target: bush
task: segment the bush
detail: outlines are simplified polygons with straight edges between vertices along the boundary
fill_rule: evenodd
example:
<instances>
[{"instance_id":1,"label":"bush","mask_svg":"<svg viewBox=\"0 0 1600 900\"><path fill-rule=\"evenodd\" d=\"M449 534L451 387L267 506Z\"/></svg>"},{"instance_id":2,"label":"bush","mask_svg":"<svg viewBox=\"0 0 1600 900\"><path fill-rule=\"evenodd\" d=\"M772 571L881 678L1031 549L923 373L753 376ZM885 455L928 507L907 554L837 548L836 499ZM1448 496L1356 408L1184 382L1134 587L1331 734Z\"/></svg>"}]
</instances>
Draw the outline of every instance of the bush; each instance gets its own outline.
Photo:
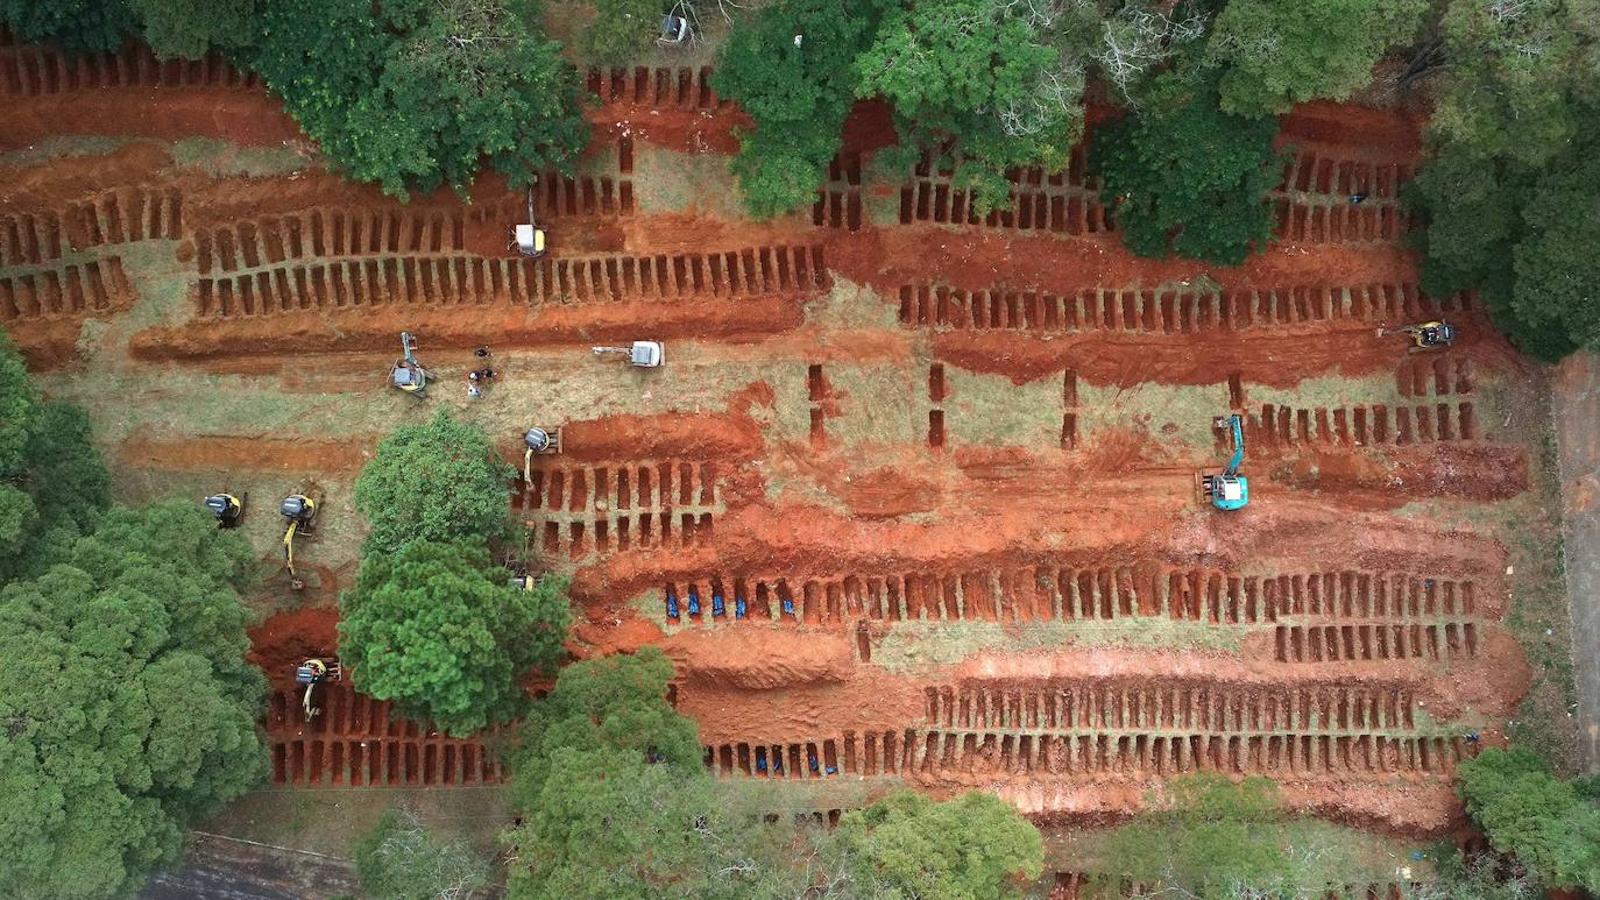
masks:
<instances>
[{"instance_id":1,"label":"bush","mask_svg":"<svg viewBox=\"0 0 1600 900\"><path fill-rule=\"evenodd\" d=\"M1223 112L1218 105L1217 74L1213 71L1170 71L1152 79L1139 107L1122 120L1096 129L1089 164L1102 180L1102 200L1114 210L1125 244L1137 255L1151 257L1176 256L1235 266L1266 246L1272 231L1271 209L1264 195L1280 181L1286 160L1271 148L1278 127L1272 118L1243 118Z\"/></svg>"},{"instance_id":2,"label":"bush","mask_svg":"<svg viewBox=\"0 0 1600 900\"><path fill-rule=\"evenodd\" d=\"M900 790L865 808L846 813L839 824L840 837L848 856L856 860L856 879L863 895L966 898L982 900L1024 896L1018 882L1036 881L1043 871L1044 851L1040 833L1008 803L989 793L971 792L941 803L912 790Z\"/></svg>"},{"instance_id":3,"label":"bush","mask_svg":"<svg viewBox=\"0 0 1600 900\"><path fill-rule=\"evenodd\" d=\"M633 61L641 51L651 46L660 29L663 4L657 0L595 0L596 16L585 37L585 44L590 55L595 61L612 65L622 65Z\"/></svg>"},{"instance_id":4,"label":"bush","mask_svg":"<svg viewBox=\"0 0 1600 900\"><path fill-rule=\"evenodd\" d=\"M355 586L341 597L340 654L354 669L361 690L379 699L393 700L402 713L434 722L440 729L460 736L514 718L527 707L524 681L531 671L547 669L559 659L570 621L565 580L547 575L530 591L509 585L509 572L492 564L482 544L418 540L395 552L368 554L362 561Z\"/></svg>"}]
</instances>

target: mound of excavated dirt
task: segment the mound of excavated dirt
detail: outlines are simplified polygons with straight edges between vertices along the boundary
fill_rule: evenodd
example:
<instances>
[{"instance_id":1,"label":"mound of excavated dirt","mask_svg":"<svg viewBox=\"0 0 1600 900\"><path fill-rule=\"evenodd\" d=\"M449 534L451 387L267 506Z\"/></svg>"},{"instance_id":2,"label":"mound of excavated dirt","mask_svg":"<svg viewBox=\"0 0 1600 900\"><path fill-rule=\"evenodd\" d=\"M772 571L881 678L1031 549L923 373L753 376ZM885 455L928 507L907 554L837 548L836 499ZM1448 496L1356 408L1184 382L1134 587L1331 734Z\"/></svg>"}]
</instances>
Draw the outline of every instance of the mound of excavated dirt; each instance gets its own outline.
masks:
<instances>
[{"instance_id":1,"label":"mound of excavated dirt","mask_svg":"<svg viewBox=\"0 0 1600 900\"><path fill-rule=\"evenodd\" d=\"M852 642L843 634L798 633L781 629L739 628L717 633L706 631L689 631L673 636L664 645L678 666L678 675L686 680L758 690L828 682L843 682L852 675Z\"/></svg>"}]
</instances>

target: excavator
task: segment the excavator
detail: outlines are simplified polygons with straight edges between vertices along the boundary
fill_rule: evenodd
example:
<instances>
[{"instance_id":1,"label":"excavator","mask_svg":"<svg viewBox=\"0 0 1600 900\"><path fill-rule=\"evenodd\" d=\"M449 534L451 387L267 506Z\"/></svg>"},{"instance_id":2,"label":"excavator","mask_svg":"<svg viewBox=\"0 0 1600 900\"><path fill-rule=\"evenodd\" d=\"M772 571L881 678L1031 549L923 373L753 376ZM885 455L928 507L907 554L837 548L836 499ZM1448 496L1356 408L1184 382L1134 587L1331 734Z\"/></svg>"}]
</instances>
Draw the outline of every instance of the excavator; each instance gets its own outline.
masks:
<instances>
[{"instance_id":1,"label":"excavator","mask_svg":"<svg viewBox=\"0 0 1600 900\"><path fill-rule=\"evenodd\" d=\"M664 347L659 341L634 341L628 347L602 346L594 346L591 351L598 356L611 354L626 356L630 364L635 367L648 368L659 367L664 359Z\"/></svg>"},{"instance_id":2,"label":"excavator","mask_svg":"<svg viewBox=\"0 0 1600 900\"><path fill-rule=\"evenodd\" d=\"M1408 352L1421 352L1449 348L1453 342L1456 330L1449 323L1439 320L1404 326L1395 329L1379 328L1377 332L1379 337L1391 332L1409 335L1414 345L1408 348Z\"/></svg>"},{"instance_id":3,"label":"excavator","mask_svg":"<svg viewBox=\"0 0 1600 900\"><path fill-rule=\"evenodd\" d=\"M203 500L204 506L216 517L218 529L229 529L237 527L242 520L245 503L248 499L248 493L240 497L225 492L208 496Z\"/></svg>"},{"instance_id":4,"label":"excavator","mask_svg":"<svg viewBox=\"0 0 1600 900\"><path fill-rule=\"evenodd\" d=\"M410 332L402 332L401 337L403 353L402 358L396 361L391 372L391 386L414 396L421 397L425 395L429 374L415 358L416 340Z\"/></svg>"},{"instance_id":5,"label":"excavator","mask_svg":"<svg viewBox=\"0 0 1600 900\"><path fill-rule=\"evenodd\" d=\"M290 578L290 588L295 591L303 590L305 586L304 581L298 577L294 567L294 540L297 535L311 532L315 524L317 505L313 499L303 494L294 494L284 499L280 505L280 514L289 522L282 541L286 569Z\"/></svg>"},{"instance_id":6,"label":"excavator","mask_svg":"<svg viewBox=\"0 0 1600 900\"><path fill-rule=\"evenodd\" d=\"M546 235L544 230L538 227L534 215L534 200L537 181L537 177L527 191L528 205L528 224L513 224L511 239L511 248L516 249L521 256L534 259L544 256L546 252Z\"/></svg>"},{"instance_id":7,"label":"excavator","mask_svg":"<svg viewBox=\"0 0 1600 900\"><path fill-rule=\"evenodd\" d=\"M532 463L534 455L557 454L561 453L561 430L559 426L554 428L530 427L524 434L525 451L524 456L524 482L531 490L532 482Z\"/></svg>"},{"instance_id":8,"label":"excavator","mask_svg":"<svg viewBox=\"0 0 1600 900\"><path fill-rule=\"evenodd\" d=\"M1200 475L1199 481L1202 498L1218 510L1231 511L1244 508L1249 503L1248 478L1238 474L1244 455L1243 416L1234 414L1227 418L1219 418L1214 421L1215 428L1231 430L1233 452L1228 464L1220 473Z\"/></svg>"},{"instance_id":9,"label":"excavator","mask_svg":"<svg viewBox=\"0 0 1600 900\"><path fill-rule=\"evenodd\" d=\"M326 660L319 658L308 658L296 668L296 683L306 685L302 703L305 720L309 722L322 711L314 705L314 691L317 685L329 680L342 681L342 667L337 659Z\"/></svg>"}]
</instances>

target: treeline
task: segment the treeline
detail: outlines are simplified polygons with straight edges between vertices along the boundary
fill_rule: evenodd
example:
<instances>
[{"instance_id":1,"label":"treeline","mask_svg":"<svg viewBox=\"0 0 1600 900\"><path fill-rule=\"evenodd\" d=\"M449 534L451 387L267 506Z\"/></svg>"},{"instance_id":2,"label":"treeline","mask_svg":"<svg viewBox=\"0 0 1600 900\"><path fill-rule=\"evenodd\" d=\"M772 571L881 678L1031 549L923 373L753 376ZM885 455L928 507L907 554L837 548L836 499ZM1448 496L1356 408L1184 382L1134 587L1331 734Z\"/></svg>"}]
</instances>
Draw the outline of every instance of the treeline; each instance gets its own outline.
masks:
<instances>
[{"instance_id":1,"label":"treeline","mask_svg":"<svg viewBox=\"0 0 1600 900\"><path fill-rule=\"evenodd\" d=\"M543 37L533 4L516 0L385 0L45 0L0 0L0 19L26 41L49 41L69 52L116 50L131 34L147 42L160 57L198 58L214 50L261 77L298 123L348 179L381 184L386 192L401 197L447 185L461 192L471 184L484 160L520 186L545 169L567 170L587 140L575 68L561 58L559 44Z\"/></svg>"},{"instance_id":2,"label":"treeline","mask_svg":"<svg viewBox=\"0 0 1600 900\"><path fill-rule=\"evenodd\" d=\"M1013 167L1061 168L1083 133L1086 90L1123 107L1120 118L1100 129L1089 158L1130 250L1143 256L1178 256L1232 266L1267 247L1272 221L1265 194L1278 180L1283 162L1271 148L1276 116L1303 100L1348 98L1368 84L1379 61L1388 58L1399 90L1424 92L1436 105L1428 132L1431 158L1405 199L1420 213L1424 288L1434 293L1477 290L1501 328L1530 353L1548 360L1600 342L1600 263L1592 252L1600 229L1600 18L1585 0L1112 0L777 0L736 10L714 75L717 92L740 102L754 121L732 163L747 209L762 218L808 207L841 145L841 126L856 100L879 97L892 105L898 145L877 155L878 168L899 178L916 159L950 170L981 212L1006 200ZM519 186L540 170L568 168L587 138L575 70L540 30L532 0L272 0L0 0L0 18L26 40L48 40L70 50L110 49L134 33L164 56L194 57L214 49L261 75L341 171L399 196L445 184L464 190L485 158ZM581 31L580 52L614 64L651 46L664 5L653 0L597 0L595 20Z\"/></svg>"}]
</instances>

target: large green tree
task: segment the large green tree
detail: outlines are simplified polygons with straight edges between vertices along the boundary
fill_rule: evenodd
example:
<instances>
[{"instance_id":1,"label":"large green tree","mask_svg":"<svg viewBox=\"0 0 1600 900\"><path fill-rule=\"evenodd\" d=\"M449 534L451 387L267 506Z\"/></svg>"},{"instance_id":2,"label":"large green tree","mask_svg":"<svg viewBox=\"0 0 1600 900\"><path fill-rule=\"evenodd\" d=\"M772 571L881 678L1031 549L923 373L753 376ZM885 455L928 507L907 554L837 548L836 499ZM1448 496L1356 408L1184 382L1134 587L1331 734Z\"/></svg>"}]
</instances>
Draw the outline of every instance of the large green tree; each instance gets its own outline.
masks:
<instances>
[{"instance_id":1,"label":"large green tree","mask_svg":"<svg viewBox=\"0 0 1600 900\"><path fill-rule=\"evenodd\" d=\"M1227 112L1250 117L1287 112L1294 103L1321 98L1343 100L1370 81L1373 67L1386 51L1414 36L1428 7L1428 0L1318 0L1312 4L1295 0L1230 0L1217 17L1208 46L1209 57L1227 68L1220 85L1220 106Z\"/></svg>"},{"instance_id":2,"label":"large green tree","mask_svg":"<svg viewBox=\"0 0 1600 900\"><path fill-rule=\"evenodd\" d=\"M956 184L971 189L978 211L1002 204L1011 192L1006 173L1015 167L1037 165L1054 172L1065 167L1071 147L1082 136L1084 120L1082 99L1088 51L1099 36L1099 15L1094 3L1062 5L1005 3L994 0L921 0L892 4L884 14L873 42L855 61L859 96L883 96L893 104L902 153L925 154L934 167L952 169Z\"/></svg>"},{"instance_id":3,"label":"large green tree","mask_svg":"<svg viewBox=\"0 0 1600 900\"><path fill-rule=\"evenodd\" d=\"M1023 897L1021 886L1035 881L1043 871L1044 855L1041 835L1013 806L989 793L972 792L941 803L912 790L900 790L863 809L844 814L838 830L848 858L853 862L861 896L990 899Z\"/></svg>"},{"instance_id":4,"label":"large green tree","mask_svg":"<svg viewBox=\"0 0 1600 900\"><path fill-rule=\"evenodd\" d=\"M1511 854L1548 888L1579 888L1600 893L1600 805L1580 796L1572 784L1555 778L1540 757L1524 749L1503 750L1494 747L1460 764L1458 788L1468 811L1498 851Z\"/></svg>"},{"instance_id":5,"label":"large green tree","mask_svg":"<svg viewBox=\"0 0 1600 900\"><path fill-rule=\"evenodd\" d=\"M138 20L128 5L120 0L0 0L0 21L12 29L22 40L32 42L49 42L71 53L116 50L138 25Z\"/></svg>"},{"instance_id":6,"label":"large green tree","mask_svg":"<svg viewBox=\"0 0 1600 900\"><path fill-rule=\"evenodd\" d=\"M47 555L45 548L65 542L87 531L110 502L109 476L92 440L87 419L82 410L66 404L44 400L33 386L22 359L7 336L0 331L0 579L38 573Z\"/></svg>"},{"instance_id":7,"label":"large green tree","mask_svg":"<svg viewBox=\"0 0 1600 900\"><path fill-rule=\"evenodd\" d=\"M1266 194L1282 177L1283 157L1271 147L1277 124L1272 118L1248 118L1225 113L1219 108L1216 70L1179 68L1155 77L1142 94L1140 105L1124 118L1095 129L1089 164L1102 180L1102 200L1113 208L1125 243L1136 254L1149 257L1173 255L1227 265L1238 265L1252 252L1263 250L1271 235L1272 217Z\"/></svg>"},{"instance_id":8,"label":"large green tree","mask_svg":"<svg viewBox=\"0 0 1600 900\"><path fill-rule=\"evenodd\" d=\"M374 827L353 848L353 857L357 875L366 894L384 900L469 900L487 886L490 874L488 861L477 855L464 841L447 839L432 832L408 811L390 809L383 813Z\"/></svg>"},{"instance_id":9,"label":"large green tree","mask_svg":"<svg viewBox=\"0 0 1600 900\"><path fill-rule=\"evenodd\" d=\"M1568 0L1534 0L1513 4L1484 4L1458 0L1448 5L1441 26L1449 68L1428 133L1436 153L1407 192L1408 201L1421 213L1426 226L1418 233L1424 290L1438 294L1474 289L1501 328L1525 351L1551 361L1579 346L1600 344L1600 326L1595 317L1594 258L1581 247L1594 239L1600 202L1594 159L1600 151L1600 78L1600 26L1590 4Z\"/></svg>"},{"instance_id":10,"label":"large green tree","mask_svg":"<svg viewBox=\"0 0 1600 900\"><path fill-rule=\"evenodd\" d=\"M0 875L9 896L24 898L90 898L118 896L137 888L151 869L177 859L184 826L255 785L266 772L266 756L256 728L265 682L259 671L244 662L246 614L238 592L249 584L251 552L241 537L216 529L211 517L184 500L140 510L113 509L92 534L53 548L48 568L40 577L11 583L0 591L0 654L16 672L10 689L0 692L0 722L6 723L6 740L0 743L0 811Z\"/></svg>"},{"instance_id":11,"label":"large green tree","mask_svg":"<svg viewBox=\"0 0 1600 900\"><path fill-rule=\"evenodd\" d=\"M440 729L460 736L514 718L527 706L523 681L531 672L552 666L560 657L570 619L564 579L545 575L530 591L511 585L507 571L493 563L481 542L415 541L392 553L370 553L364 557L354 587L341 597L340 650L342 659L353 668L362 691L380 699L391 700L406 714L433 721Z\"/></svg>"},{"instance_id":12,"label":"large green tree","mask_svg":"<svg viewBox=\"0 0 1600 900\"><path fill-rule=\"evenodd\" d=\"M454 420L442 409L426 424L399 427L379 444L374 459L364 467L355 485L356 506L372 527L365 545L366 552L391 552L413 540L439 541L494 538L505 534L510 508L510 480L514 471L498 457L482 428Z\"/></svg>"},{"instance_id":13,"label":"large green tree","mask_svg":"<svg viewBox=\"0 0 1600 900\"><path fill-rule=\"evenodd\" d=\"M507 0L463 0L446 3L411 0L374 4L360 0L276 0L263 6L255 49L249 60L305 130L350 179L380 183L386 192L405 198L412 189L426 192L444 183L462 192L472 181L485 156L517 186L546 168L567 169L587 141L574 68L560 57L560 45L542 38L526 21L533 12Z\"/></svg>"},{"instance_id":14,"label":"large green tree","mask_svg":"<svg viewBox=\"0 0 1600 900\"><path fill-rule=\"evenodd\" d=\"M854 101L858 79L852 66L856 57L871 41L881 5L874 0L792 0L762 7L732 30L712 78L717 94L739 102L755 123L755 129L740 133L741 148L732 163L746 207L754 215L764 218L797 210L812 203L829 163L840 149L842 127Z\"/></svg>"}]
</instances>

